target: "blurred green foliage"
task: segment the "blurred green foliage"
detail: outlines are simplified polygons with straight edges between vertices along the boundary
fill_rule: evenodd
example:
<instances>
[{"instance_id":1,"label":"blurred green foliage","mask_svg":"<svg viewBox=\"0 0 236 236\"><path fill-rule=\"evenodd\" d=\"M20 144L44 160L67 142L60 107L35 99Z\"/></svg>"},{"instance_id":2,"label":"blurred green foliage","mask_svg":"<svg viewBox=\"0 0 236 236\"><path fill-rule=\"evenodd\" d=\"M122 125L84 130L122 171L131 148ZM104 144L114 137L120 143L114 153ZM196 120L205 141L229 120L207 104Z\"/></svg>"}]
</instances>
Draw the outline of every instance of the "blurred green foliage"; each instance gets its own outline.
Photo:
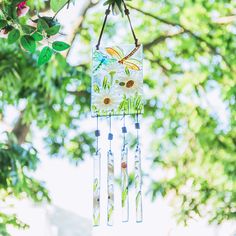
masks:
<instances>
[{"instance_id":1,"label":"blurred green foliage","mask_svg":"<svg viewBox=\"0 0 236 236\"><path fill-rule=\"evenodd\" d=\"M50 201L47 191L44 186L44 183L40 182L32 177L32 172L36 170L39 160L37 156L37 152L30 144L25 144L24 147L17 144L17 141L13 135L7 134L8 139L6 143L0 143L0 199L2 207L4 203L9 197L14 197L20 199L22 199L26 197L31 199L35 202L42 202L43 200ZM10 225L21 228L27 228L28 226L24 223L19 220L16 215L10 215L0 211L0 236L8 236L7 230L7 226Z\"/></svg>"},{"instance_id":2,"label":"blurred green foliage","mask_svg":"<svg viewBox=\"0 0 236 236\"><path fill-rule=\"evenodd\" d=\"M38 65L40 66L47 63L51 59L52 55L65 50L69 48L70 46L64 42L58 41L54 41L52 37L59 34L61 27L60 23L56 19L57 14L67 5L69 6L72 0L64 0L60 1L56 0L51 0L50 5L52 9L55 13L53 16L46 16L48 15L40 16L39 12L36 15L35 7L40 12L40 7L46 7L46 3L43 1L39 1L36 3L33 1L29 1L15 0L11 1L7 0L0 1L0 37L6 37L9 45L14 44L20 43L22 49L28 52L33 53L37 50L37 54L39 54L38 61ZM46 41L48 45L42 48L42 42ZM60 47L57 46L60 44Z\"/></svg>"},{"instance_id":3,"label":"blurred green foliage","mask_svg":"<svg viewBox=\"0 0 236 236\"><path fill-rule=\"evenodd\" d=\"M171 198L178 220L183 222L200 217L207 217L210 222L220 223L226 220L235 220L236 216L236 102L236 39L235 35L236 29L235 21L229 16L235 16L236 4L231 1L177 0L179 1L156 0L144 1L139 0L128 3L136 32L144 46L145 58L145 91L146 100L144 118L150 122L150 139L154 139L150 147L150 155L152 162L152 170L147 178L150 182L150 193L153 199L160 196ZM22 112L22 123L30 128L33 124L47 132L46 144L51 156L64 156L76 163L84 158L86 153L93 152L93 135L82 132L78 121L84 120L89 115L90 91L90 73L87 59L79 66L70 66L59 53L49 64L37 68L37 57L24 52L15 44L9 45L0 39L0 103L1 119L4 118L7 106L12 105L16 107L23 101L26 105ZM35 170L38 162L37 154L27 145L8 139L0 147L0 162L7 164L0 165L1 191L5 192L9 188L14 196L18 197L23 193L37 201L47 197L47 193L43 186L21 170L25 165L29 170ZM90 40L98 36L104 12L98 5L97 11L87 11L77 39L87 50L81 52L81 58L89 53ZM103 41L122 39L124 43L133 39L128 32L129 28L124 26L126 19L108 21ZM39 1L36 9L41 9L43 1ZM14 170L11 163L15 161L19 162ZM37 192L42 192L41 198L37 199ZM25 141L32 141L30 134ZM122 27L122 35L116 35ZM25 180L19 183L19 177ZM0 232L4 226L0 225Z\"/></svg>"}]
</instances>

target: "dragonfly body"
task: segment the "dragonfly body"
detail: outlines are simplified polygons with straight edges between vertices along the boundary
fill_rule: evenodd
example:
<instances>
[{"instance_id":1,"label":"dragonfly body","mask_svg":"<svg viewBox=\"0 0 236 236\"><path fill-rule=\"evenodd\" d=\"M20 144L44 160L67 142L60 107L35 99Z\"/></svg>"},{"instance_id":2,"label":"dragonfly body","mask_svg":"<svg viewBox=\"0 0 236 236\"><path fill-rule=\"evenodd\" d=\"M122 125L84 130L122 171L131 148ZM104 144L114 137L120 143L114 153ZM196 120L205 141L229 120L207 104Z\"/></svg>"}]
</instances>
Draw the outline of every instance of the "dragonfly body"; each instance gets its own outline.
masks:
<instances>
[{"instance_id":1,"label":"dragonfly body","mask_svg":"<svg viewBox=\"0 0 236 236\"><path fill-rule=\"evenodd\" d=\"M107 53L117 60L118 62L119 63L126 66L128 69L135 70L139 71L140 69L140 65L141 63L137 59L131 58L138 50L140 46L138 46L132 50L126 57L122 49L118 47L114 47L112 48L110 47L106 48Z\"/></svg>"}]
</instances>

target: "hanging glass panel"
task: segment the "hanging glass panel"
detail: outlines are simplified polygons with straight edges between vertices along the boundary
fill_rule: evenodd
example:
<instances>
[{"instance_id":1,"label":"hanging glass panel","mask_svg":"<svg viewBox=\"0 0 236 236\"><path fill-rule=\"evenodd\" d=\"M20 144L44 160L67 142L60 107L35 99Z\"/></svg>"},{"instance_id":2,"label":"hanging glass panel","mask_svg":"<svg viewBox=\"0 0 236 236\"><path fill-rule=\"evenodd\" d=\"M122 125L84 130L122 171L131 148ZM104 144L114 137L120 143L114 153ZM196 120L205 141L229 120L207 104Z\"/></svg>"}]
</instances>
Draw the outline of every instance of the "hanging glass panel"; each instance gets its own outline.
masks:
<instances>
[{"instance_id":1,"label":"hanging glass panel","mask_svg":"<svg viewBox=\"0 0 236 236\"><path fill-rule=\"evenodd\" d=\"M94 47L93 54L92 79L92 93L91 104L92 116L122 115L127 114L139 114L143 113L143 73L142 62L143 58L142 49L140 45L136 47L133 45L126 45L110 47L101 48L98 50Z\"/></svg>"}]
</instances>

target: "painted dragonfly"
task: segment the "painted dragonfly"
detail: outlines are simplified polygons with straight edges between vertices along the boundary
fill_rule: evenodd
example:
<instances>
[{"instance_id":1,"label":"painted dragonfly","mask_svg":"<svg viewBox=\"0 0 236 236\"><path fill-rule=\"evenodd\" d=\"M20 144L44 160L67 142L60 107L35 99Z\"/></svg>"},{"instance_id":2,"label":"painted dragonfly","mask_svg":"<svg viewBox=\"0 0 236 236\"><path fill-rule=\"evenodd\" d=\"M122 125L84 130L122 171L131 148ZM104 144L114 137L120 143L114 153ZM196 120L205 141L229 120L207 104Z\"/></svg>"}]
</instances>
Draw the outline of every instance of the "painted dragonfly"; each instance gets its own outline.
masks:
<instances>
[{"instance_id":1,"label":"painted dragonfly","mask_svg":"<svg viewBox=\"0 0 236 236\"><path fill-rule=\"evenodd\" d=\"M106 52L118 61L118 63L125 65L128 69L139 71L141 66L141 62L139 60L132 58L131 57L136 53L140 46L136 46L126 57L122 49L118 47L108 47L106 48Z\"/></svg>"},{"instance_id":2,"label":"painted dragonfly","mask_svg":"<svg viewBox=\"0 0 236 236\"><path fill-rule=\"evenodd\" d=\"M93 57L94 61L95 61L99 64L94 68L93 72L96 72L99 68L100 70L101 66L106 65L112 64L112 63L116 62L116 59L112 58L110 58L106 55L99 51L95 51Z\"/></svg>"}]
</instances>

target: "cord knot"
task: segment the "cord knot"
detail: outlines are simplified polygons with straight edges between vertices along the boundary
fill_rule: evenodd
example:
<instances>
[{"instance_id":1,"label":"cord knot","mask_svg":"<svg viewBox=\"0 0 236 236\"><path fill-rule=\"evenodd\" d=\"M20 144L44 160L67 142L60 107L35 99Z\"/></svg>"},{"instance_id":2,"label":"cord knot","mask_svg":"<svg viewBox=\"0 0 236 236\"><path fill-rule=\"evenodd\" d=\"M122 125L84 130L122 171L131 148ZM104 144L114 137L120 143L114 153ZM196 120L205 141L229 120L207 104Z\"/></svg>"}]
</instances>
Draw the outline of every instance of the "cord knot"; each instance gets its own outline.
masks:
<instances>
[{"instance_id":1,"label":"cord knot","mask_svg":"<svg viewBox=\"0 0 236 236\"><path fill-rule=\"evenodd\" d=\"M129 9L126 8L124 11L126 15L129 15L130 13Z\"/></svg>"},{"instance_id":2,"label":"cord knot","mask_svg":"<svg viewBox=\"0 0 236 236\"><path fill-rule=\"evenodd\" d=\"M108 16L110 13L111 12L110 9L107 9L105 12L106 15Z\"/></svg>"}]
</instances>

